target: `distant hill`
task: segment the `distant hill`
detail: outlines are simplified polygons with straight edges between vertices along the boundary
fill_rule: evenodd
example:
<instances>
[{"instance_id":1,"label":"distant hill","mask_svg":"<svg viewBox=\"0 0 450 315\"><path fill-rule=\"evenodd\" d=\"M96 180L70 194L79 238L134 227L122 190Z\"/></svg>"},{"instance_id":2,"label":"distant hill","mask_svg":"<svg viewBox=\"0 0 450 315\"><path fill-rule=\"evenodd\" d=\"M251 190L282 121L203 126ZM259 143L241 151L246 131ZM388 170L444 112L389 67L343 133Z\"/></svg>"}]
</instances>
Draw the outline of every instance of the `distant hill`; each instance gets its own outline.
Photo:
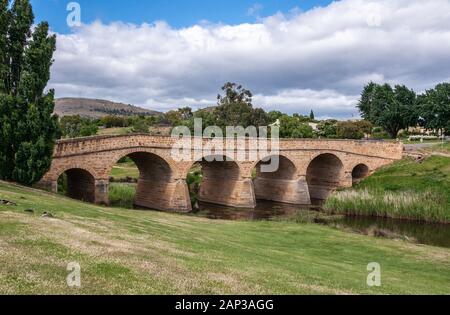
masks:
<instances>
[{"instance_id":1,"label":"distant hill","mask_svg":"<svg viewBox=\"0 0 450 315\"><path fill-rule=\"evenodd\" d=\"M79 115L83 117L95 118L99 118L110 115L130 116L137 115L145 115L150 116L163 114L156 111L141 108L133 105L113 102L111 101L95 99L77 98L61 98L55 100L55 113L59 115L60 117L74 115Z\"/></svg>"}]
</instances>

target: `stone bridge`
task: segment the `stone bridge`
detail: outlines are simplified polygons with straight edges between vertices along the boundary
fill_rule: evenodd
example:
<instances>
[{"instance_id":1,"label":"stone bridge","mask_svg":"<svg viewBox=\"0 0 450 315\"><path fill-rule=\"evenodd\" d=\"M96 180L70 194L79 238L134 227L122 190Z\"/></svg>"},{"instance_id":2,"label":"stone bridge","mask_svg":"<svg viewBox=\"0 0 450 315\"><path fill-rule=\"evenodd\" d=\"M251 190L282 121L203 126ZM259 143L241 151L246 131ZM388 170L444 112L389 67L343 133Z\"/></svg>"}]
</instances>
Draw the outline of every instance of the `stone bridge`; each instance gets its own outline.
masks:
<instances>
[{"instance_id":1,"label":"stone bridge","mask_svg":"<svg viewBox=\"0 0 450 315\"><path fill-rule=\"evenodd\" d=\"M158 137L140 134L136 135L91 137L57 141L51 168L40 183L57 193L58 179L62 174L66 173L68 195L73 198L98 204L108 204L109 178L113 167L122 157L130 157L136 164L140 173L134 202L136 206L166 211L186 212L192 210L190 196L186 178L195 163L202 164L203 178L200 188L199 199L204 202L240 208L255 208L257 200L268 200L293 204L309 205L314 199L323 200L333 191L341 187L351 187L354 183L369 175L380 167L402 158L403 148L402 144L379 141L321 140L314 139L296 140L279 140L279 167L277 171L270 173L261 172L261 165L266 164L270 154L262 159L251 157L249 145L243 147L236 142L232 150L235 154L222 161L208 161L211 157L201 151L196 161L177 161L172 156L172 147L178 140L170 137ZM212 139L195 139L204 145L211 145ZM242 162L235 158L239 154L244 154L247 158Z\"/></svg>"}]
</instances>

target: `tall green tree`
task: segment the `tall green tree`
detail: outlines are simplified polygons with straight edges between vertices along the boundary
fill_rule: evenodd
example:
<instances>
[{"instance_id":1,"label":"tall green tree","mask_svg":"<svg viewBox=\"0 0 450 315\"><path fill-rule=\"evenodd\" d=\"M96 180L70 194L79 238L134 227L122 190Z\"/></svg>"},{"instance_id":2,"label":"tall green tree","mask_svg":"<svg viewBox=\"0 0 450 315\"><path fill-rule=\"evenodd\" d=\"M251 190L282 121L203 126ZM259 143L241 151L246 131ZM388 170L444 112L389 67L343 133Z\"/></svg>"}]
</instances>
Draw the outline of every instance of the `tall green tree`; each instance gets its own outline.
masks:
<instances>
[{"instance_id":1,"label":"tall green tree","mask_svg":"<svg viewBox=\"0 0 450 315\"><path fill-rule=\"evenodd\" d=\"M445 129L448 135L450 132L450 83L442 83L437 85L434 89L427 90L424 94L420 95L417 100L417 105L418 113L422 119L423 118L425 127L429 129L443 130Z\"/></svg>"},{"instance_id":2,"label":"tall green tree","mask_svg":"<svg viewBox=\"0 0 450 315\"><path fill-rule=\"evenodd\" d=\"M415 108L416 96L415 92L409 89L405 86L396 85L393 89L389 84L379 85L370 82L363 90L358 106L363 118L375 125L383 127L389 134L392 138L396 138L400 130L404 129L417 124L418 117Z\"/></svg>"},{"instance_id":3,"label":"tall green tree","mask_svg":"<svg viewBox=\"0 0 450 315\"><path fill-rule=\"evenodd\" d=\"M224 95L218 95L218 105L214 111L215 120L218 126L224 128L227 126L241 126L245 127L252 126L258 127L267 125L267 114L261 109L253 109L252 100L253 95L250 91L235 83L227 82L222 88Z\"/></svg>"},{"instance_id":4,"label":"tall green tree","mask_svg":"<svg viewBox=\"0 0 450 315\"><path fill-rule=\"evenodd\" d=\"M44 21L31 30L34 20L32 8L28 0L15 0L10 7L8 1L0 0L0 51L3 62L1 69L0 106L0 129L2 142L0 146L0 177L7 180L12 180L25 184L30 185L36 182L43 176L50 166L55 140L59 135L59 129L57 117L53 115L54 105L54 91L43 92L50 78L50 68L53 62L53 56L56 46L56 36L49 36L49 25Z\"/></svg>"},{"instance_id":5,"label":"tall green tree","mask_svg":"<svg viewBox=\"0 0 450 315\"><path fill-rule=\"evenodd\" d=\"M7 81L8 77L9 68L8 51L8 35L9 17L10 13L8 10L8 0L0 0L0 60L0 79L1 77L0 86L0 93L5 93L7 89L6 88Z\"/></svg>"}]
</instances>

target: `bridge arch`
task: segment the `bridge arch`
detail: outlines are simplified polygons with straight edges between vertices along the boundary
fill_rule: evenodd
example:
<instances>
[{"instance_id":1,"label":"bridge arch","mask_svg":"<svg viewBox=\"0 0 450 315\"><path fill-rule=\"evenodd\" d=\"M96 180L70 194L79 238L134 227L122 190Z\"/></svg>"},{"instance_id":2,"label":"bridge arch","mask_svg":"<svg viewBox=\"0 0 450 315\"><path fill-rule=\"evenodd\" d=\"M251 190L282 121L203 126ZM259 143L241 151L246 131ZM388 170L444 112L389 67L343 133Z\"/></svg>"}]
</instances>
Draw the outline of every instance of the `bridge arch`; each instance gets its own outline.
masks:
<instances>
[{"instance_id":1,"label":"bridge arch","mask_svg":"<svg viewBox=\"0 0 450 315\"><path fill-rule=\"evenodd\" d=\"M135 160L146 160L141 158L145 156L145 155L152 156L156 159L162 162L170 168L170 174L174 176L177 168L170 158L167 158L165 154L156 149L148 148L133 148L131 149L118 151L110 157L108 159L109 163L108 164L108 174L110 174L113 168L117 163L120 159L134 155L135 157L133 160L138 168L139 168Z\"/></svg>"},{"instance_id":2,"label":"bridge arch","mask_svg":"<svg viewBox=\"0 0 450 315\"><path fill-rule=\"evenodd\" d=\"M253 181L256 200L265 200L272 201L295 204L310 204L310 200L308 190L305 182L301 180L298 174L298 169L295 163L291 159L284 155L279 155L277 156L269 156L257 162L253 171ZM275 161L273 158L278 158L278 168L273 172L264 172L261 167L264 165L274 165Z\"/></svg>"},{"instance_id":3,"label":"bridge arch","mask_svg":"<svg viewBox=\"0 0 450 315\"><path fill-rule=\"evenodd\" d=\"M282 154L277 155L269 155L255 162L252 167L250 176L254 177L252 176L267 178L290 179L295 179L298 175L298 171L297 167L292 159L287 156ZM261 165L270 165L272 159L277 157L279 158L278 162L279 162L278 166L275 172L261 172ZM256 175L254 172L256 169Z\"/></svg>"},{"instance_id":4,"label":"bridge arch","mask_svg":"<svg viewBox=\"0 0 450 315\"><path fill-rule=\"evenodd\" d=\"M196 195L196 199L201 202L240 208L252 208L256 205L252 183L250 179L246 179L242 177L241 165L229 157L222 155L217 155L213 154L204 156L192 164L190 168L186 173L186 177L193 172L200 172L194 168L196 164L201 171L201 178L200 182L193 182L188 178L191 194Z\"/></svg>"},{"instance_id":5,"label":"bridge arch","mask_svg":"<svg viewBox=\"0 0 450 315\"><path fill-rule=\"evenodd\" d=\"M65 170L59 173L57 180L58 184L56 188L57 191L63 192L70 198L92 203L96 202L96 181L92 171L90 171L85 168L75 167L65 169Z\"/></svg>"},{"instance_id":6,"label":"bridge arch","mask_svg":"<svg viewBox=\"0 0 450 315\"><path fill-rule=\"evenodd\" d=\"M139 207L160 210L166 210L170 201L171 191L174 181L173 177L174 171L172 167L166 159L154 152L143 150L128 150L130 151L121 152L120 155L115 155L115 163L109 167L109 173L110 175L115 164L120 160L126 157L130 158L134 163L139 171L139 175L137 181L136 190L133 205Z\"/></svg>"},{"instance_id":7,"label":"bridge arch","mask_svg":"<svg viewBox=\"0 0 450 315\"><path fill-rule=\"evenodd\" d=\"M352 183L355 184L359 183L361 181L365 178L370 175L370 171L369 167L365 164L364 163L360 163L352 168Z\"/></svg>"},{"instance_id":8,"label":"bridge arch","mask_svg":"<svg viewBox=\"0 0 450 315\"><path fill-rule=\"evenodd\" d=\"M315 156L309 164L306 173L306 180L308 185L311 201L324 200L334 191L341 186L341 182L344 175L344 164L338 156L332 153L323 153Z\"/></svg>"}]
</instances>

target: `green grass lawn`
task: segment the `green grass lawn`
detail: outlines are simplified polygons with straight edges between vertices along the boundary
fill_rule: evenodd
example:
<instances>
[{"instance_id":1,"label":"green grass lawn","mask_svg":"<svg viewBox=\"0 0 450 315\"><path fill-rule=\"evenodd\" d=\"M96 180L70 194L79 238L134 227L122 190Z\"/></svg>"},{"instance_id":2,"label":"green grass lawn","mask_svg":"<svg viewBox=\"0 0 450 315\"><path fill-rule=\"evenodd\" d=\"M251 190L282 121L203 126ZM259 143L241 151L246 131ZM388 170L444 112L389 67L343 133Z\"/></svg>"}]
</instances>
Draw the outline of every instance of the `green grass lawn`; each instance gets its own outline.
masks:
<instances>
[{"instance_id":1,"label":"green grass lawn","mask_svg":"<svg viewBox=\"0 0 450 315\"><path fill-rule=\"evenodd\" d=\"M15 202L17 206L0 205L0 294L183 294L370 294L450 294L450 249L416 245L408 242L370 237L314 224L303 224L285 221L267 222L231 221L215 221L193 216L100 207L71 200L64 197L0 182L0 198ZM81 265L81 289L68 288L66 284L67 264L75 261ZM366 285L367 265L373 261L381 265L382 287L372 289ZM55 218L41 218L43 211L50 211ZM35 209L34 213L24 212L30 208Z\"/></svg>"},{"instance_id":2,"label":"green grass lawn","mask_svg":"<svg viewBox=\"0 0 450 315\"><path fill-rule=\"evenodd\" d=\"M139 171L137 167L133 161L128 161L124 163L119 163L114 166L111 172L110 176L117 180L119 180L127 178L131 178L135 179L139 178Z\"/></svg>"},{"instance_id":3,"label":"green grass lawn","mask_svg":"<svg viewBox=\"0 0 450 315\"><path fill-rule=\"evenodd\" d=\"M398 218L415 219L436 222L450 223L450 157L432 156L419 163L412 159L405 159L383 168L362 182L353 189L336 192L327 201L325 207L328 211L334 211L340 213L383 216Z\"/></svg>"},{"instance_id":4,"label":"green grass lawn","mask_svg":"<svg viewBox=\"0 0 450 315\"><path fill-rule=\"evenodd\" d=\"M443 143L437 144L432 148L428 150L431 151L432 151L450 154L450 142L447 142Z\"/></svg>"}]
</instances>

